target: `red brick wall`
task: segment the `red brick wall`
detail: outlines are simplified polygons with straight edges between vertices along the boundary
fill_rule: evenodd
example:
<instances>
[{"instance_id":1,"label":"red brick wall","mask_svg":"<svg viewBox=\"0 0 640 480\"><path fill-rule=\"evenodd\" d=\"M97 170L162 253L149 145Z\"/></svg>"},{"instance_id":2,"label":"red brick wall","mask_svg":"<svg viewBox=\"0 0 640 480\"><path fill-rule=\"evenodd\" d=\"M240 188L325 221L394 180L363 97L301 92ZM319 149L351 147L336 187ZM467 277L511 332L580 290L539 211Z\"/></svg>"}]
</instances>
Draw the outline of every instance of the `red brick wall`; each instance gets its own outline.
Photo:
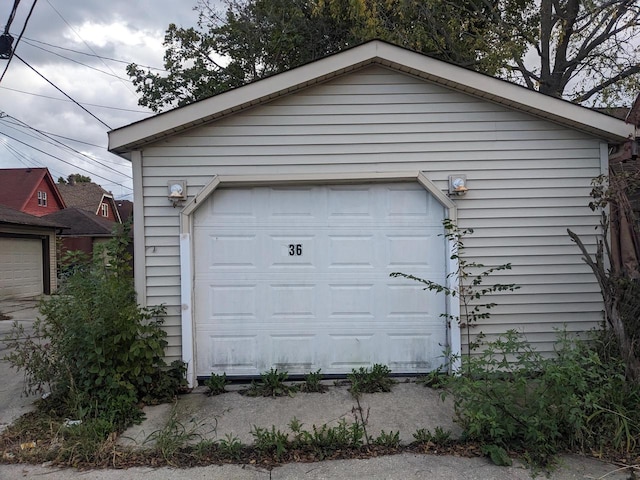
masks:
<instances>
[{"instance_id":1,"label":"red brick wall","mask_svg":"<svg viewBox=\"0 0 640 480\"><path fill-rule=\"evenodd\" d=\"M45 179L43 179L38 187L23 209L23 212L40 217L41 216L46 215L61 210L61 206L58 202L57 198L53 192L53 189ZM38 205L38 191L46 193L47 201L47 206L42 206Z\"/></svg>"}]
</instances>

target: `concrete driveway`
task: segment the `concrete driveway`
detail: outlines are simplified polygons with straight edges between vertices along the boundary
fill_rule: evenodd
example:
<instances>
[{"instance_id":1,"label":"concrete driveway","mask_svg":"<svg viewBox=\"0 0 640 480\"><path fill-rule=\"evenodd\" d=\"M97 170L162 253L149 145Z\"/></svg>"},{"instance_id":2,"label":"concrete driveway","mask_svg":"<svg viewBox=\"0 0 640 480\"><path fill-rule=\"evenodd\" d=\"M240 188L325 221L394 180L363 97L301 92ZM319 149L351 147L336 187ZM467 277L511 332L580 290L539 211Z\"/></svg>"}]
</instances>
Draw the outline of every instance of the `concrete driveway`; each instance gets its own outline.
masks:
<instances>
[{"instance_id":1,"label":"concrete driveway","mask_svg":"<svg viewBox=\"0 0 640 480\"><path fill-rule=\"evenodd\" d=\"M32 333L33 325L38 313L37 307L38 299L20 299L18 300L0 300L0 313L12 317L7 320L0 320L0 432L22 415L33 409L33 403L38 397L33 396L27 397L23 395L24 378L23 373L11 368L8 362L2 359L9 353L4 340L5 336L11 329L15 320L19 322L24 326L26 333Z\"/></svg>"}]
</instances>

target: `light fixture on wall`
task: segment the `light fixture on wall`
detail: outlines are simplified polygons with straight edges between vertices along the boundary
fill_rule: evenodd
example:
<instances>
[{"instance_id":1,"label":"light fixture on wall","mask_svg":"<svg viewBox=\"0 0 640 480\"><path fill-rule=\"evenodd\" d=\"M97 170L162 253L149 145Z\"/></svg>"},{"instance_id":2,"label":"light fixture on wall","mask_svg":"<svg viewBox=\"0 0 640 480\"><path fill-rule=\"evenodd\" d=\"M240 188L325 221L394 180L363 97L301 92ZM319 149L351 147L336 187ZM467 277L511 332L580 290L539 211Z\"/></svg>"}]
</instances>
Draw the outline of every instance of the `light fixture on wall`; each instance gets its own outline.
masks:
<instances>
[{"instance_id":1,"label":"light fixture on wall","mask_svg":"<svg viewBox=\"0 0 640 480\"><path fill-rule=\"evenodd\" d=\"M168 198L172 203L174 208L179 205L186 200L186 180L172 180L168 182Z\"/></svg>"},{"instance_id":2,"label":"light fixture on wall","mask_svg":"<svg viewBox=\"0 0 640 480\"><path fill-rule=\"evenodd\" d=\"M466 175L460 174L456 174L454 175L449 175L449 195L454 195L461 196L465 195L468 190L467 185L467 180Z\"/></svg>"}]
</instances>

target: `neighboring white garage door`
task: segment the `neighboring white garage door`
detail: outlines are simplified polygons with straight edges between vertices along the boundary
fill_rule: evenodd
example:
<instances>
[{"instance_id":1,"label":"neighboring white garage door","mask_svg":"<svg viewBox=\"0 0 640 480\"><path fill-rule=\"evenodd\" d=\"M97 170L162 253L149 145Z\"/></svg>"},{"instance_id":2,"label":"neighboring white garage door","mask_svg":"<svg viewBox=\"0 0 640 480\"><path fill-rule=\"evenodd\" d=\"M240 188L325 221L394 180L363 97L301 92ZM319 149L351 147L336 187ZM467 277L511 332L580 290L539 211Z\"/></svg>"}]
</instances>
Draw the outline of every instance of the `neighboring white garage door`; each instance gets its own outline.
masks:
<instances>
[{"instance_id":1,"label":"neighboring white garage door","mask_svg":"<svg viewBox=\"0 0 640 480\"><path fill-rule=\"evenodd\" d=\"M43 270L42 241L38 239L12 238L0 237L0 297L7 298L29 297L43 294Z\"/></svg>"},{"instance_id":2,"label":"neighboring white garage door","mask_svg":"<svg viewBox=\"0 0 640 480\"><path fill-rule=\"evenodd\" d=\"M445 243L442 223L444 208L417 183L392 183L388 184L240 188L218 189L194 214L196 375L203 376L224 372L228 375L257 375L275 366L292 374L303 374L321 368L325 374L349 374L352 369L377 363L388 365L394 373L413 373L430 371L441 364L441 354L446 342L446 325L440 314L445 311L445 296L423 291L419 283L390 278L390 272L400 271L441 282L445 281Z\"/></svg>"}]
</instances>

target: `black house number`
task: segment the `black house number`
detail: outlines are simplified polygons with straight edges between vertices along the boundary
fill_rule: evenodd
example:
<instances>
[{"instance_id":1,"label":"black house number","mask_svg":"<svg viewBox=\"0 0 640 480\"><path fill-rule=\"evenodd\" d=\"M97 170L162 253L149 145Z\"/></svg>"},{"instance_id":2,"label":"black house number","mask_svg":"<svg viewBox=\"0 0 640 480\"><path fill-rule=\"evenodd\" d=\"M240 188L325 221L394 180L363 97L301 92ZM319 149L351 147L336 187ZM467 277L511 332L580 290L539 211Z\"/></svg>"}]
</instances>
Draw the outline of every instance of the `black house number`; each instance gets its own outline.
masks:
<instances>
[{"instance_id":1,"label":"black house number","mask_svg":"<svg viewBox=\"0 0 640 480\"><path fill-rule=\"evenodd\" d=\"M288 250L289 256L301 256L302 254L302 244L289 244L288 246Z\"/></svg>"}]
</instances>

